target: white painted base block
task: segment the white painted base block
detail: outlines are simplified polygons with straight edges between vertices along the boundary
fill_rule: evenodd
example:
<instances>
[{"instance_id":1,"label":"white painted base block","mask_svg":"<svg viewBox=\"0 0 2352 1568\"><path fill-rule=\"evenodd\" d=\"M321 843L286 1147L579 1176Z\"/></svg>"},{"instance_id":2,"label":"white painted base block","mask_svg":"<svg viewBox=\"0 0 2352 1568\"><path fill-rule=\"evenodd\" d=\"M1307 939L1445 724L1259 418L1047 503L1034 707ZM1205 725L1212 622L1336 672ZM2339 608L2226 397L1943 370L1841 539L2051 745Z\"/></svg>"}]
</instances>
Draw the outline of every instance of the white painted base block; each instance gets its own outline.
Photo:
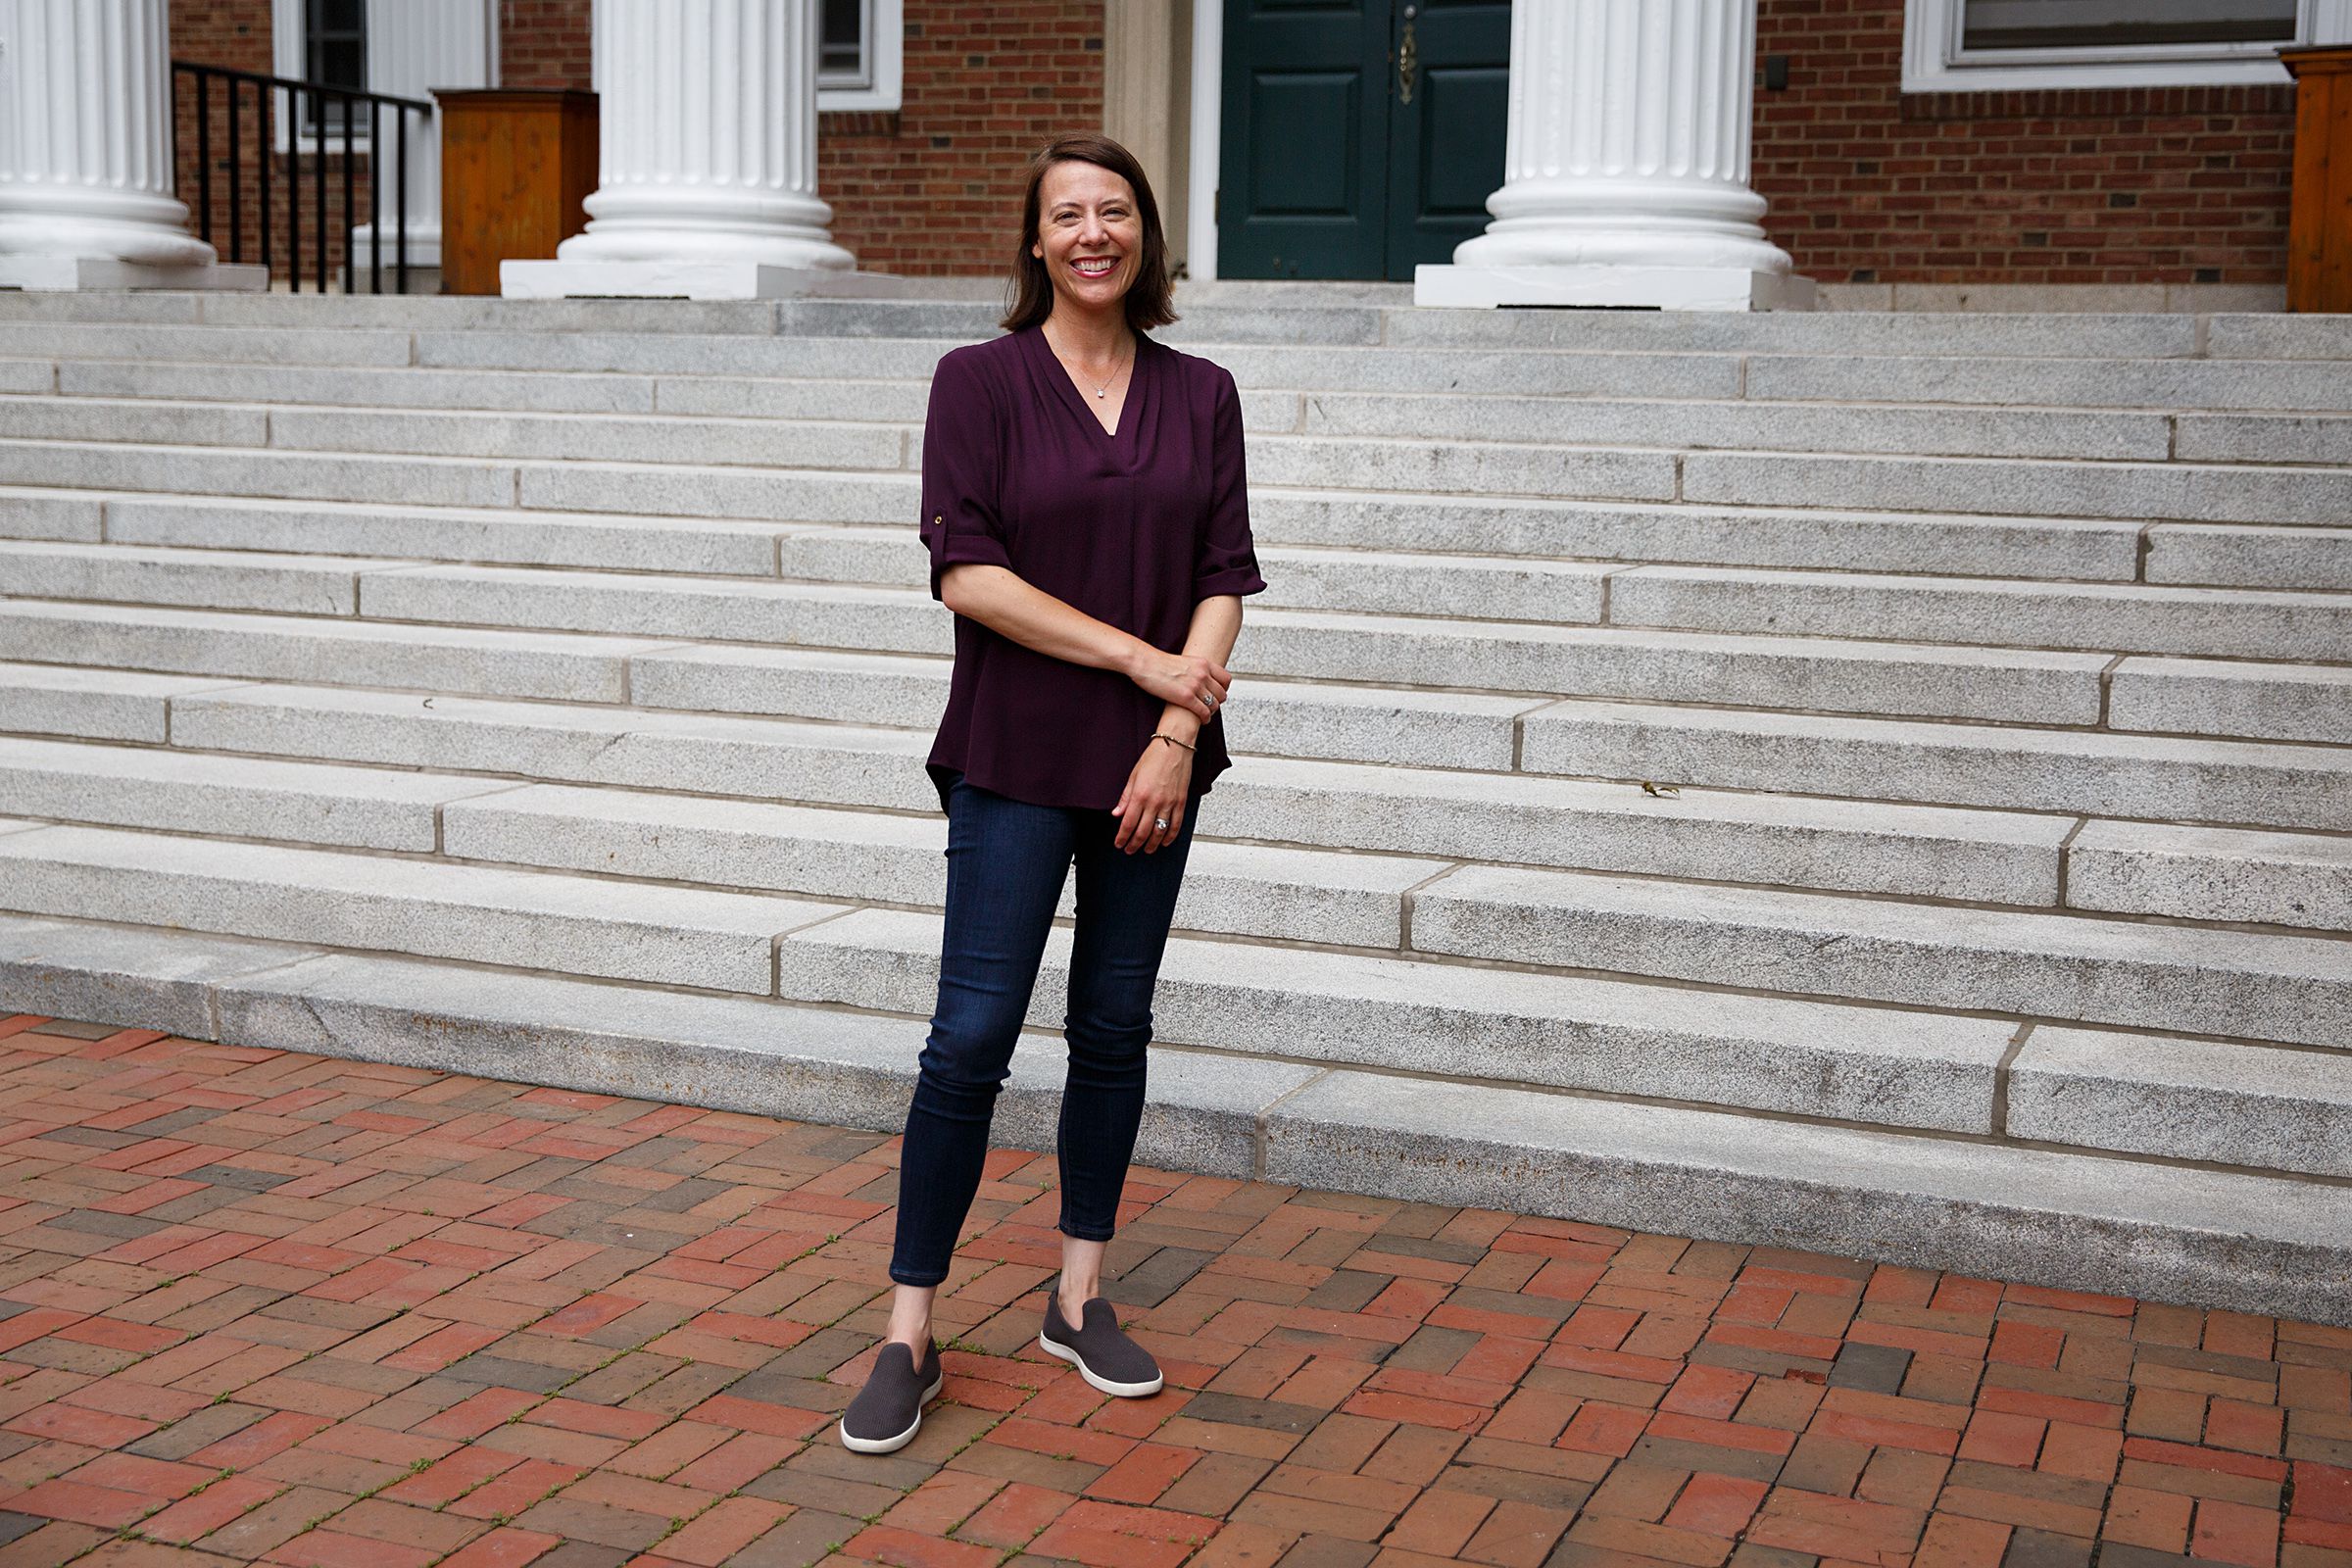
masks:
<instances>
[{"instance_id":1,"label":"white painted base block","mask_svg":"<svg viewBox=\"0 0 2352 1568\"><path fill-rule=\"evenodd\" d=\"M1547 306L1726 311L1809 310L1815 305L1815 285L1809 277L1733 268L1665 268L1601 265L1501 268L1424 264L1415 268L1414 304L1420 307Z\"/></svg>"},{"instance_id":2,"label":"white painted base block","mask_svg":"<svg viewBox=\"0 0 2352 1568\"><path fill-rule=\"evenodd\" d=\"M0 255L0 288L33 291L213 290L261 292L269 289L269 269L255 264L216 264L184 267L159 266L106 259L66 256Z\"/></svg>"},{"instance_id":3,"label":"white painted base block","mask_svg":"<svg viewBox=\"0 0 2352 1568\"><path fill-rule=\"evenodd\" d=\"M507 298L655 297L723 300L809 297L875 298L916 297L906 280L887 274L841 270L789 268L747 262L576 262L557 260L502 261L500 293Z\"/></svg>"}]
</instances>

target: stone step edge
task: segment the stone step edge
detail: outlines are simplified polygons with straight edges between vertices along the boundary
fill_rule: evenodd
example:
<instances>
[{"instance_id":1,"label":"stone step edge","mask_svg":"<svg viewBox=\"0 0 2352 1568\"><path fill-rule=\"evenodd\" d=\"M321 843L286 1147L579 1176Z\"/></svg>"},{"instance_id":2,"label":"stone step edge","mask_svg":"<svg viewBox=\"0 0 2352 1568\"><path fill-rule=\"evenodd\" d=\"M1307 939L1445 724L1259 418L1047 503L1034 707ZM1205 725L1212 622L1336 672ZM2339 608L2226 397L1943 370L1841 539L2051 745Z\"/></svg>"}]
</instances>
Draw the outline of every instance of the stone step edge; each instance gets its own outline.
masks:
<instances>
[{"instance_id":1,"label":"stone step edge","mask_svg":"<svg viewBox=\"0 0 2352 1568\"><path fill-rule=\"evenodd\" d=\"M430 817L433 841L430 848L399 847L277 832L202 831L117 815L56 815L12 808L10 824L105 829L224 844L253 843L330 854L376 856L412 862L588 876L711 893L752 892L814 900L855 899L850 893L806 886L745 886L683 875L595 870L561 858L514 858L454 854L447 849L447 813L453 807L470 819L480 809L501 817L514 810L513 796L548 791L611 798L616 829L633 820L623 808L629 804L678 796L697 804L823 813L846 824L931 818L933 814L874 803L662 790L632 785L447 768L426 764L414 766L28 734L0 729L0 777L20 766L57 772L11 758L6 744L19 741L87 753L91 765L74 775L92 785L139 785L140 775L110 773L107 762L130 753L144 759L179 759L189 765L183 783L260 800L289 792L323 797L324 787L307 791L268 775L272 767L348 781L353 787L343 800L368 801L367 785L377 780L448 787L447 800L405 803ZM2161 915L2062 902L2030 903L1921 892L1701 877L1690 872L1500 860L1434 851L1370 849L1304 840L1203 833L1196 842L1235 851L1266 850L1322 865L1362 858L1426 869L1432 874L1393 893L1353 887L1343 880L1269 880L1263 885L1312 897L1396 901L1402 938L1394 951L1332 939L1301 939L1308 950L1361 953L1424 962L1461 963L1448 950L1418 950L1409 943L1415 896L1460 870L1490 868L1560 876L1626 879L1674 887L1742 889L1991 913L2065 916L2093 924L2352 942L2352 933L2335 927L2294 925L2282 921ZM2047 813L2073 822L2054 852L2061 898L2076 869L2074 844L2090 827L2164 826L2076 813ZM1255 942L1270 934L1225 927L1175 927L1179 934ZM2347 835L2273 828L2256 836L2335 843ZM871 842L846 833L821 842L850 854ZM1228 867L1221 875L1240 883L1251 880L1248 870ZM1628 973L1614 978L1642 984L1676 984ZM234 776L248 765L265 775L250 784ZM778 833L777 842L800 843L799 834ZM893 905L887 906L935 909L935 905ZM1893 806L1926 813L1944 808ZM740 825L726 830L747 835L754 830ZM1323 787L1337 790L1343 781L1326 780ZM555 815L570 814L569 808L548 808ZM1553 972L1551 965L1535 964L1538 972Z\"/></svg>"},{"instance_id":2,"label":"stone step edge","mask_svg":"<svg viewBox=\"0 0 2352 1568\"><path fill-rule=\"evenodd\" d=\"M1432 493L1333 490L1326 487L1254 484L1252 497L1284 504L1408 505L1427 502L1579 512L1625 513L1695 520L1751 513L1797 520L1856 525L1883 524L1908 527L2023 528L2053 533L2134 533L2143 559L2151 534L2180 530L2330 531L2319 524L2112 519L2018 514L1889 511L1852 508L1752 507L1735 503L1495 496L1443 496ZM714 529L727 532L764 532L780 539L843 532L883 532L899 524L867 519L762 519L577 511L532 507L476 507L409 501L382 502L205 493L178 494L106 487L0 484L0 497L60 504L168 506L227 512L315 510L326 514L402 514L403 519L446 524L478 522L607 529L630 523L664 530ZM1411 556L1437 562L1550 563L1579 564L1738 567L1722 561L1636 557L1555 556L1383 547L1375 554ZM2142 577L2005 579L2053 583L2197 587L2190 583L2153 583ZM1364 547L1269 537L1269 548L1352 554ZM1995 573L1927 572L1975 582ZM487 565L530 565L532 562L493 562ZM55 543L120 543L102 538ZM838 478L840 470L801 470ZM1835 571L1835 567L1794 567L1786 569ZM175 546L188 549L243 547Z\"/></svg>"},{"instance_id":3,"label":"stone step edge","mask_svg":"<svg viewBox=\"0 0 2352 1568\"><path fill-rule=\"evenodd\" d=\"M2075 467L2096 470L2142 469L2168 473L2291 475L2332 471L2341 465L2319 461L2298 462L1808 450L1758 446L1715 448L1674 443L1493 441L1446 437L1433 445L1482 453L1524 454L1532 461L1558 456L1665 459L1672 464L1675 496L1577 496L1558 499L1647 501L1660 504L1683 499L1685 460L1783 460L1910 465L2024 466L2039 471ZM358 448L197 443L106 437L0 436L0 448L61 447L241 459L295 459L341 462L418 463L526 470L656 471L696 477L787 474L807 479L920 480L910 439L903 439L899 466L792 466L749 462L662 463L635 459L472 455ZM1250 440L1282 445L1348 444L1391 447L1402 452L1427 452L1434 443L1426 435L1251 432ZM707 420L703 416L641 416L466 411L489 416L577 420L667 417L686 424ZM2250 526L2296 526L2267 519L2148 516L2151 522L2242 522ZM1326 483L1282 488L1330 490L1358 499L1397 493L1375 488L1351 489ZM828 420L845 428L890 429L906 438L920 426ZM1470 494L1504 501L1545 500L1542 494L1494 489ZM1789 510L1787 503L1707 502L1702 496L1690 503ZM1443 490L1402 494L1428 500L1457 500L1463 492ZM420 414L434 412L404 409L360 410L337 406L332 413ZM2088 514L2080 520L2129 521ZM773 423L769 420L737 419L733 423Z\"/></svg>"},{"instance_id":4,"label":"stone step edge","mask_svg":"<svg viewBox=\"0 0 2352 1568\"><path fill-rule=\"evenodd\" d=\"M2006 1147L2036 1147L2055 1152L2129 1151L2167 1164L2198 1162L2210 1168L2317 1180L2352 1188L2352 1173L2328 1164L2272 1163L2226 1154L2181 1155L2172 1145L2068 1137L2051 1130L2011 1140L2007 1126L2015 1074L2032 1072L2045 1089L2054 1083L2075 1093L2107 1096L2184 1096L2192 1105L2201 1087L2153 1075L2083 1068L2052 1074L2018 1057L2018 1048L2043 1026L2083 1042L2141 1042L2153 1048L2175 1040L2203 1053L2246 1054L2244 1066L2300 1055L2332 1061L2342 1053L2220 1034L2179 1035L2154 1027L1956 1009L1951 1006L1743 988L1732 984L1624 971L1537 967L1514 971L1544 990L1595 985L1619 995L1638 993L1688 999L1711 995L1770 1003L1778 1020L1739 1031L1745 1042L1796 1041L1809 1030L1793 1016L1828 1009L1879 1019L1887 1030L1901 1032L1908 1018L1948 1026L1970 1019L2011 1039L1996 1063L1985 1041L1971 1047L1946 1044L1952 1054L1823 1050L1816 1054L1846 1059L1855 1071L1906 1075L1941 1071L1979 1080L1965 1092L1984 1096L1981 1115L1913 1109L1878 1116L1831 1105L1781 1102L1754 1089L1728 1092L1728 1099L1676 1093L1666 1082L1643 1088L1621 1075L1578 1081L1500 1075L1463 1067L1427 1069L1419 1075L1436 1082L1473 1081L1490 1088L1767 1118L1801 1126L1868 1131L1924 1132L2000 1141ZM623 984L808 1006L911 1015L922 1010L885 983L878 990L826 978L825 969L851 953L881 970L936 950L937 909L896 906L812 906L833 910L770 939L769 979L761 986L746 987L558 967L554 959L520 971L466 950L451 953L315 942L310 951L400 956L404 961L452 964L469 971L492 967L594 984ZM1412 1072L1392 1054L1351 1046L1294 1052L1281 1044L1226 1051L1182 1036L1187 1027L1201 1027L1196 1009L1248 1005L1249 980L1230 999L1215 995L1224 982L1195 971L1210 952L1269 946L1266 940L1189 931L1176 933L1177 963L1163 982L1176 988L1162 1002L1192 1021L1174 1023L1170 1049L1206 1050L1231 1059L1282 1059L1304 1065L1388 1073ZM1393 995L1405 971L1426 970L1432 982L1478 966L1443 954L1361 949L1327 943L1299 942L1295 952L1315 968L1308 1012L1355 1005L1333 976L1372 982L1358 1000L1373 1010L1407 1005ZM1470 1005L1451 993L1436 1004L1443 1012L1590 1022L1605 1033L1620 1026L1567 1005L1521 1013L1485 1004ZM191 920L170 922L170 929L226 942L285 943L300 939L278 934L214 930ZM65 920L79 923L135 924L119 918L35 907L0 911L0 920ZM454 860L448 867L462 876L473 867L533 871L574 882L595 873ZM0 837L14 846L58 823L0 818ZM1047 971L1065 961L1068 923L1058 920L1048 947ZM745 891L653 882L684 893ZM1665 1026L1671 1034L1691 1035L1688 1020ZM836 941L828 932L856 926L847 941ZM1725 1058L1746 1061L1747 1045ZM124 838L128 830L101 829L108 837ZM2037 1102L2034 1112L2047 1118L2051 1107ZM380 857L415 864L415 857ZM906 932L921 928L910 943Z\"/></svg>"},{"instance_id":5,"label":"stone step edge","mask_svg":"<svg viewBox=\"0 0 2352 1568\"><path fill-rule=\"evenodd\" d=\"M940 661L945 651L850 643L789 642L680 631L601 629L553 623L529 611L504 619L470 620L387 613L368 607L368 582L392 577L491 586L522 578L528 588L557 589L590 578L590 591L611 589L615 578L681 595L715 592L758 605L748 589L773 589L769 604L815 600L889 612L920 612L931 600L921 585L510 564L474 564L393 558L324 558L265 552L206 551L214 561L157 560L160 553L185 554L200 547L92 544L88 542L0 539L0 554L33 554L45 544L77 551L122 551L124 563L201 570L271 570L354 579L354 610L314 612L274 607L220 609L175 601L0 593L0 603L72 611L159 612L168 617L217 615L295 633L312 626L503 634L601 643L659 641L675 648L784 650L810 655ZM2182 652L2158 648L2075 647L1928 640L1751 626L1717 628L1608 618L1606 583L1657 564L1605 564L1591 575L1602 584L1602 617L1595 620L1523 620L1313 605L1267 605L1257 612L1273 629L1405 638L1486 637L1501 641L1588 640L1601 649L1652 640L1687 654L1696 645L1733 644L1712 651L1735 655L1762 646L1780 656L2030 671L2070 660L2104 687L2133 660L2214 666L2215 671L2352 670L2352 658L2289 660L2276 653ZM1644 694L1468 687L1404 680L1348 679L1293 672L1258 676L1268 682L1523 700L1534 710L1549 701L1605 702L1934 723L1962 723L2081 734L2171 734L2163 731L2113 730L2105 723L2054 722L2017 717L1709 703ZM2281 591L2139 583L2091 584L1921 575L1918 593L2018 583L2059 595L2083 586L2212 597L2223 604L2286 597ZM1808 568L1704 568L1708 570L1768 570L1812 585L1835 588L1838 573ZM2352 608L2352 593L2305 589L2291 596L2328 612ZM2287 744L2327 747L2352 743L2300 738ZM2179 738L2224 738L2183 731Z\"/></svg>"},{"instance_id":6,"label":"stone step edge","mask_svg":"<svg viewBox=\"0 0 2352 1568\"><path fill-rule=\"evenodd\" d=\"M2341 1190L2273 1177L1788 1123L1155 1048L1153 1085L1136 1153L1144 1165L1453 1205L1476 1205L1739 1243L1784 1246L2051 1286L2352 1325L2352 1238L2340 1228ZM0 1012L100 1022L255 1048L300 1051L892 1132L901 1126L921 1026L917 1021L138 927L0 916ZM1015 1058L993 1138L1011 1147L1051 1150L1057 1094L1049 1036ZM778 1049L777 1024L821 1019L822 1051ZM633 1028L623 1021L632 1003L653 1014Z\"/></svg>"},{"instance_id":7,"label":"stone step edge","mask_svg":"<svg viewBox=\"0 0 2352 1568\"><path fill-rule=\"evenodd\" d=\"M1838 804L1851 803L1902 810L2165 824L2334 838L2344 836L2339 830L2255 822L2209 822L2172 817L2140 817L2050 808L2030 808L1846 794L1831 795L1792 789L1660 781L1651 787L1678 792L1687 787L1708 797L1741 798L1770 797ZM118 667L0 660L0 684L11 669L71 671L99 677L122 676L127 681L177 680L189 682L187 689L157 697L175 710L180 702L204 702L236 694L241 702L267 694L274 704L319 710L321 698L349 694L384 696L394 688L168 671L134 671ZM884 725L855 725L777 714L693 710L641 709L625 705L579 704L542 699L459 694L453 701L518 710L524 718L540 710L592 708L614 714L614 730L630 730L632 719L710 719L793 732L776 736L780 744L790 744L804 731L821 728L854 737L861 733L893 737L919 736L920 729ZM1390 768L1408 773L1459 774L1482 782L1520 777L1544 783L1595 784L1640 788L1650 782L1632 776L1449 768L1431 765L1370 762L1318 757L1267 755L1287 764L1343 768ZM2034 734L2075 734L2128 740L2180 741L2270 753L2332 755L2344 748L2302 743L2170 736L2130 731L2065 730L1936 721L1940 728L1965 729L1985 745L2007 729ZM251 752L205 749L205 755L362 766L364 759L282 751ZM1753 714L1815 717L1843 724L1853 715L1801 713L1781 710L1736 710L1679 704L1672 711L1704 717L1718 714L1737 719ZM485 774L523 783L580 785L591 781L567 773ZM760 796L760 801L814 808L855 804L832 800ZM24 738L81 743L107 739L82 735L25 732ZM1561 709L1582 700L1538 699L1529 712ZM397 689L401 695L448 696L428 688ZM1277 847L1329 848L1305 841L1271 841ZM892 809L887 804L864 803L856 808ZM1655 712L1665 705L1594 705L1611 707L1637 706ZM1867 720L1887 726L1927 721ZM715 791L714 799L753 799ZM2252 766L2268 759L2231 759ZM1877 737L1867 733L1849 738L1868 742ZM13 601L0 597L0 613Z\"/></svg>"},{"instance_id":8,"label":"stone step edge","mask_svg":"<svg viewBox=\"0 0 2352 1568\"><path fill-rule=\"evenodd\" d=\"M1274 557L1415 571L1574 569L1574 579L1733 580L1730 587L1843 588L1856 581L1886 592L1971 592L2092 596L2123 605L2212 604L2352 609L2352 589L2231 586L2116 579L2078 579L1935 571L1892 572L1864 567L1680 562L1600 557L1508 555L1269 542L1259 552ZM902 600L927 598L914 529L909 525L851 522L749 524L772 532L778 544L831 540L854 546L898 546L915 568L898 577L795 575L493 561L198 544L0 536L0 552L24 556L49 551L188 567L265 567L277 570L370 575L430 573L449 579L499 582L517 575L550 583L585 578L652 579L687 590L754 585L871 592ZM1612 618L1605 591L1600 620L1529 620L1452 613L1317 605L1271 606L1289 612L1470 625L1600 626L1719 636L1753 636L2023 652L2083 652L2073 648L2038 649L2017 644L1957 643L1763 627L1720 627ZM468 511L467 518L558 526L578 514ZM2280 661L2272 656L2207 654L2158 657L2321 663L2328 661Z\"/></svg>"},{"instance_id":9,"label":"stone step edge","mask_svg":"<svg viewBox=\"0 0 2352 1568\"><path fill-rule=\"evenodd\" d=\"M247 361L113 361L74 355L17 355L0 351L0 364L40 366L51 371L51 387L0 392L0 403L34 400L155 408L235 409L261 413L391 413L576 418L711 419L764 423L858 424L919 430L921 420L838 417L819 413L731 415L659 408L658 382L718 382L813 388L835 386L917 388L929 385L929 375L780 375L729 370L588 370L531 367L270 365ZM387 404L279 396L210 397L190 392L78 391L61 385L67 367L126 364L159 365L191 372L275 370L324 372L344 369L395 376L501 376L656 384L657 407L644 410L546 409L456 402ZM2218 405L2048 403L1839 397L1708 396L1695 393L1626 393L1608 390L1483 392L1457 389L1339 387L1253 381L1239 390L1260 400L1341 398L1559 404L1653 405L1662 409L1824 409L1949 415L1956 420L1986 414L2084 416L2175 421L2185 419L2352 420L2352 400L2340 409L2275 409ZM1595 359L1610 351L1551 351ZM1260 430L1260 434L1337 432Z\"/></svg>"}]
</instances>

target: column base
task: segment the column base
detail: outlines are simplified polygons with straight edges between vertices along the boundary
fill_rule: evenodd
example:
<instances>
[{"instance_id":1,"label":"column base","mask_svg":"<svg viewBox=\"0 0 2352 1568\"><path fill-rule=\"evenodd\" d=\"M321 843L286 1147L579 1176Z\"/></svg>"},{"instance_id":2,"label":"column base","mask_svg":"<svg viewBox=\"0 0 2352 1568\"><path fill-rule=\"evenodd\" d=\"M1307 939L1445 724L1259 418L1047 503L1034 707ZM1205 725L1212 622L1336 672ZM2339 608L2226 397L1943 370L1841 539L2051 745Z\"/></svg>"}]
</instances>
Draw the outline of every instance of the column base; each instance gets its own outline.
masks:
<instances>
[{"instance_id":1,"label":"column base","mask_svg":"<svg viewBox=\"0 0 2352 1568\"><path fill-rule=\"evenodd\" d=\"M830 269L790 268L751 262L606 262L547 260L511 260L500 263L501 295L508 298L645 297L731 300L808 297L872 298L911 297L907 281L888 274Z\"/></svg>"},{"instance_id":2,"label":"column base","mask_svg":"<svg viewBox=\"0 0 2352 1568\"><path fill-rule=\"evenodd\" d=\"M1548 267L1488 267L1423 264L1415 269L1414 304L1423 307L1464 307L1534 306L1730 311L1811 310L1815 304L1815 285L1810 278L1740 268L1671 268L1595 264Z\"/></svg>"},{"instance_id":3,"label":"column base","mask_svg":"<svg viewBox=\"0 0 2352 1568\"><path fill-rule=\"evenodd\" d=\"M269 287L269 269L254 264L213 264L190 266L160 266L110 259L53 255L0 255L0 289L34 291L213 290L265 292Z\"/></svg>"}]
</instances>

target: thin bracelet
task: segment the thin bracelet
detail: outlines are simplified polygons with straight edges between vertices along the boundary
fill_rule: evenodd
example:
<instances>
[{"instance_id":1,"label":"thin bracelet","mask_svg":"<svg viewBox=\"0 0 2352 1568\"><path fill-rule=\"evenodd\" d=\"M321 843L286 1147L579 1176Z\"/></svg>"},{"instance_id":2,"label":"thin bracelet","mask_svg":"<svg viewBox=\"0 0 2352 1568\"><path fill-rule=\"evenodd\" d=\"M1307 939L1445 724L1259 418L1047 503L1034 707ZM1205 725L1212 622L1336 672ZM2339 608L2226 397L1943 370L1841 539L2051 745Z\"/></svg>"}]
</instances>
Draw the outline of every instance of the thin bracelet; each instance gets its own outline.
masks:
<instances>
[{"instance_id":1,"label":"thin bracelet","mask_svg":"<svg viewBox=\"0 0 2352 1568\"><path fill-rule=\"evenodd\" d=\"M1196 752L1197 748L1193 745L1182 741L1164 732L1155 732L1152 739L1166 741L1185 750L1189 753Z\"/></svg>"}]
</instances>

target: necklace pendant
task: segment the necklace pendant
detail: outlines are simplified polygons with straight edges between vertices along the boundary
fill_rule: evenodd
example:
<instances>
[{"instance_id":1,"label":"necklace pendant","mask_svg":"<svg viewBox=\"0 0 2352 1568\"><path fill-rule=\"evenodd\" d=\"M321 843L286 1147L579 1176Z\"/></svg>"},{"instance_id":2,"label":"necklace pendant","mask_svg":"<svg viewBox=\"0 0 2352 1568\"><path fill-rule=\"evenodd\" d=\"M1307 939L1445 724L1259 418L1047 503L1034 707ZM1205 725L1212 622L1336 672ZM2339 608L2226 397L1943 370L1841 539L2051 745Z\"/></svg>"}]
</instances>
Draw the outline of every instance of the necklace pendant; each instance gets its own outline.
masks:
<instances>
[{"instance_id":1,"label":"necklace pendant","mask_svg":"<svg viewBox=\"0 0 2352 1568\"><path fill-rule=\"evenodd\" d=\"M1106 398L1106 387L1099 388L1096 394L1099 400Z\"/></svg>"}]
</instances>

